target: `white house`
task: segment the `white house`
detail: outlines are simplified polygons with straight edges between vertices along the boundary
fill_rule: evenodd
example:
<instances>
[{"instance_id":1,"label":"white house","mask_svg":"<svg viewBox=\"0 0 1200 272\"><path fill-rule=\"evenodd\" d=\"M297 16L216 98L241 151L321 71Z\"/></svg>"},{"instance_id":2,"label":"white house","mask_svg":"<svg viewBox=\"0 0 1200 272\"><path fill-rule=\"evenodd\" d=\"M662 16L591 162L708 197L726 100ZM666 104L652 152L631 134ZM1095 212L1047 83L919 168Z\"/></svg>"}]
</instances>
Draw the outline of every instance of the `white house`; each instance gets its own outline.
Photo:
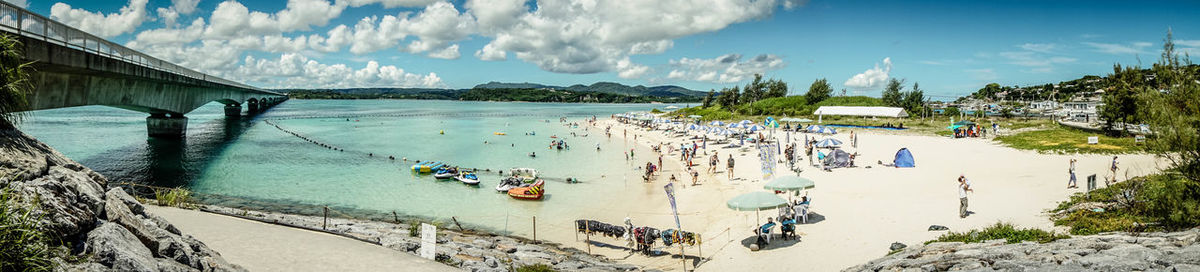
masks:
<instances>
[{"instance_id":1,"label":"white house","mask_svg":"<svg viewBox=\"0 0 1200 272\"><path fill-rule=\"evenodd\" d=\"M1105 104L1097 99L1090 99L1088 100L1075 100L1063 103L1062 104L1061 116L1071 121L1076 122L1095 123L1100 122L1099 113L1099 108Z\"/></svg>"}]
</instances>

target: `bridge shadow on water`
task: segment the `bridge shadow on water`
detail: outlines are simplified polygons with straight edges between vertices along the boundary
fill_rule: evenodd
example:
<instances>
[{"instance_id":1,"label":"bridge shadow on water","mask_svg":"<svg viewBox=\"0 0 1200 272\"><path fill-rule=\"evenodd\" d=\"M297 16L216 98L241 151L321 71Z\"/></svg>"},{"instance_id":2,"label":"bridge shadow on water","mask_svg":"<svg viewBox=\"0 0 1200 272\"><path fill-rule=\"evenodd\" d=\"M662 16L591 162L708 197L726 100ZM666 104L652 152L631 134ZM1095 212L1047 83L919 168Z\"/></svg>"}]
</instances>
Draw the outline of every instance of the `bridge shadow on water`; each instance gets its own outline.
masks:
<instances>
[{"instance_id":1,"label":"bridge shadow on water","mask_svg":"<svg viewBox=\"0 0 1200 272\"><path fill-rule=\"evenodd\" d=\"M113 184L126 182L165 187L187 187L191 181L195 180L212 161L217 158L260 118L257 114L238 118L220 118L199 123L190 124L186 137L175 139L147 137L144 145L133 145L113 150L104 155L89 157L79 162L105 175Z\"/></svg>"}]
</instances>

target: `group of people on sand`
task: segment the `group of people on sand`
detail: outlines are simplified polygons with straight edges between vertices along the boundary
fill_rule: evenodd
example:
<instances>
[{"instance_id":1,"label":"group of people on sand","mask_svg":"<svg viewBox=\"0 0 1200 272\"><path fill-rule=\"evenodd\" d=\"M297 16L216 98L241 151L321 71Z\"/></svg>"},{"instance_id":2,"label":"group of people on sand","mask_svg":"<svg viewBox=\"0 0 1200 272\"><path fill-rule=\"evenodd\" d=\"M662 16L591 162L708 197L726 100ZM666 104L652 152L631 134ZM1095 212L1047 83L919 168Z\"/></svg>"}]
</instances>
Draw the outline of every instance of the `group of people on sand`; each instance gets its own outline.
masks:
<instances>
[{"instance_id":1,"label":"group of people on sand","mask_svg":"<svg viewBox=\"0 0 1200 272\"><path fill-rule=\"evenodd\" d=\"M954 129L954 138L977 137L986 137L986 129L979 125L970 125L968 126L960 127Z\"/></svg>"},{"instance_id":2,"label":"group of people on sand","mask_svg":"<svg viewBox=\"0 0 1200 272\"><path fill-rule=\"evenodd\" d=\"M796 232L795 224L800 223L807 223L811 200L806 194L799 199L789 202L787 206L778 208L779 213L779 217L768 217L767 222L762 225L755 228L753 232L757 235L756 244L760 249L766 247L770 242L770 236L773 229L776 225L780 226L781 239L800 239ZM777 225L776 221L780 222Z\"/></svg>"},{"instance_id":3,"label":"group of people on sand","mask_svg":"<svg viewBox=\"0 0 1200 272\"><path fill-rule=\"evenodd\" d=\"M1076 167L1077 160L1074 157L1069 160L1068 174L1069 172L1069 179L1067 185L1067 189L1078 188L1077 184ZM1109 184L1117 182L1117 172L1119 168L1118 156L1114 156L1110 164L1109 170L1110 172L1109 177L1106 178L1106 184Z\"/></svg>"}]
</instances>

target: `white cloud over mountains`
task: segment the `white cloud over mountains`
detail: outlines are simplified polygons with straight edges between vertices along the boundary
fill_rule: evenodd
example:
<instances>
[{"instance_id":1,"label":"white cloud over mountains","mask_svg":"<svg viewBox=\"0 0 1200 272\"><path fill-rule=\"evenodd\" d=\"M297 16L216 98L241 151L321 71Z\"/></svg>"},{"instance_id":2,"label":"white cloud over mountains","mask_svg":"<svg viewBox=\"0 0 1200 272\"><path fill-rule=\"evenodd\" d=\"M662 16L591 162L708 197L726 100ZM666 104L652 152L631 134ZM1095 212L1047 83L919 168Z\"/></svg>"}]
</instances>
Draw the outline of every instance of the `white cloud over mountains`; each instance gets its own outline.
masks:
<instances>
[{"instance_id":1,"label":"white cloud over mountains","mask_svg":"<svg viewBox=\"0 0 1200 272\"><path fill-rule=\"evenodd\" d=\"M863 72L855 75L846 80L843 85L847 87L862 90L881 88L889 78L893 66L889 56L883 59L883 66L881 67L879 63L876 63L874 67Z\"/></svg>"},{"instance_id":2,"label":"white cloud over mountains","mask_svg":"<svg viewBox=\"0 0 1200 272\"><path fill-rule=\"evenodd\" d=\"M246 58L249 52L278 53L280 63L301 57L312 58L322 54L342 52L363 55L389 50L440 59L457 59L462 57L460 41L481 37L487 42L480 48L470 48L471 56L486 61L506 61L511 56L550 72L579 74L609 72L626 79L647 78L656 72L651 66L632 62L630 56L660 54L672 48L676 39L696 34L718 31L734 24L769 17L781 6L788 9L803 5L807 1L785 0L665 0L657 1L623 0L600 1L584 0L466 0L460 8L445 0L288 0L283 10L255 11L235 0L223 0L205 17L194 17L200 0L172 0L170 6L158 7L154 18L147 18L147 0L132 0L117 13L107 14L71 8L69 4L57 3L51 10L55 19L105 37L111 37L133 32L146 21L159 21L163 26L137 32L127 46L209 73L259 82L269 82L244 66L269 67L263 60ZM745 80L750 75L782 68L785 64L777 55L764 55L743 62L740 55L726 55L721 58L736 57L734 63L716 64L717 59L682 59L670 61L672 79L727 83ZM363 84L392 83L402 86L443 86L436 74L387 76L386 67L376 64L381 79L356 81ZM350 25L328 25L347 9L378 4L386 10L398 7L412 7L416 10L365 16ZM330 72L359 70L317 63L314 69ZM303 74L281 73L273 77L299 77Z\"/></svg>"},{"instance_id":3,"label":"white cloud over mountains","mask_svg":"<svg viewBox=\"0 0 1200 272\"><path fill-rule=\"evenodd\" d=\"M719 83L734 83L753 78L753 74L763 74L767 72L784 68L786 64L780 56L765 54L743 61L741 54L727 54L716 58L708 59L683 58L676 60L672 60L668 63L674 68L666 75L669 79Z\"/></svg>"}]
</instances>

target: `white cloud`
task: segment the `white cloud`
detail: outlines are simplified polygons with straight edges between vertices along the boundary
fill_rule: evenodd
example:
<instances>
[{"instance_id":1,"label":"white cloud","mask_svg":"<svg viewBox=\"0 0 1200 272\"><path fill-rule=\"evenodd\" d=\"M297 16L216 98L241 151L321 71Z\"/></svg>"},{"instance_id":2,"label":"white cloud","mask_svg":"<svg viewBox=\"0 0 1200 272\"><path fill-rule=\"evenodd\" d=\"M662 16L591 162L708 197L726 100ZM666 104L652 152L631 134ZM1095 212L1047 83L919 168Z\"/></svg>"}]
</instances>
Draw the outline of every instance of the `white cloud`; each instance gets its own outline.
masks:
<instances>
[{"instance_id":1,"label":"white cloud","mask_svg":"<svg viewBox=\"0 0 1200 272\"><path fill-rule=\"evenodd\" d=\"M741 54L728 54L712 59L700 59L686 58L668 61L673 68L668 74L668 79L685 80L718 83L734 83L752 78L754 74L762 74L785 67L786 63L779 56L768 54L759 55L751 59L743 61Z\"/></svg>"},{"instance_id":2,"label":"white cloud","mask_svg":"<svg viewBox=\"0 0 1200 272\"><path fill-rule=\"evenodd\" d=\"M1110 54L1122 55L1127 54L1142 54L1147 53L1144 49L1153 45L1152 43L1146 42L1135 42L1128 44L1105 43L1087 42L1083 42L1083 44L1092 47L1095 51Z\"/></svg>"},{"instance_id":3,"label":"white cloud","mask_svg":"<svg viewBox=\"0 0 1200 272\"><path fill-rule=\"evenodd\" d=\"M118 13L105 14L98 12L91 12L84 9L73 9L69 4L61 3L55 3L51 8L51 19L61 22L97 36L108 38L134 31L147 17L146 5L149 0L130 0L126 6L122 7Z\"/></svg>"},{"instance_id":4,"label":"white cloud","mask_svg":"<svg viewBox=\"0 0 1200 272\"><path fill-rule=\"evenodd\" d=\"M475 56L481 60L490 61L498 61L507 59L507 53L502 50L496 49L494 45L490 44L486 44L481 50L476 51Z\"/></svg>"},{"instance_id":5,"label":"white cloud","mask_svg":"<svg viewBox=\"0 0 1200 272\"><path fill-rule=\"evenodd\" d=\"M203 34L205 26L205 22L203 18L196 18L188 27L182 28L163 28L143 31L138 33L133 41L126 45L135 49L145 46L169 44L179 46L195 41L201 38Z\"/></svg>"},{"instance_id":6,"label":"white cloud","mask_svg":"<svg viewBox=\"0 0 1200 272\"><path fill-rule=\"evenodd\" d=\"M28 2L25 0L2 0L4 1L22 8L28 8Z\"/></svg>"},{"instance_id":7,"label":"white cloud","mask_svg":"<svg viewBox=\"0 0 1200 272\"><path fill-rule=\"evenodd\" d=\"M429 52L428 55L429 57L441 59L458 59L461 55L459 51L459 45L455 44L443 49Z\"/></svg>"},{"instance_id":8,"label":"white cloud","mask_svg":"<svg viewBox=\"0 0 1200 272\"><path fill-rule=\"evenodd\" d=\"M874 68L865 71L855 75L846 80L843 85L850 88L861 89L874 89L882 87L888 79L891 70L893 66L889 56L883 60L883 67L881 67L879 63L876 63Z\"/></svg>"},{"instance_id":9,"label":"white cloud","mask_svg":"<svg viewBox=\"0 0 1200 272\"><path fill-rule=\"evenodd\" d=\"M1019 47L1025 50L1030 51L1044 53L1048 53L1058 47L1056 44L1050 43L1026 43L1018 46Z\"/></svg>"},{"instance_id":10,"label":"white cloud","mask_svg":"<svg viewBox=\"0 0 1200 272\"><path fill-rule=\"evenodd\" d=\"M343 64L323 64L299 54L291 53L284 53L276 60L257 59L253 57L246 57L244 64L232 73L230 78L267 85L288 88L333 88L368 87L446 87L436 73L422 74L409 73L398 67L390 65L381 65L375 61L369 61L363 68L355 70Z\"/></svg>"},{"instance_id":11,"label":"white cloud","mask_svg":"<svg viewBox=\"0 0 1200 272\"><path fill-rule=\"evenodd\" d=\"M640 78L649 72L650 68L646 66L633 63L628 59L624 59L619 61L617 65L618 76L621 78L632 79Z\"/></svg>"},{"instance_id":12,"label":"white cloud","mask_svg":"<svg viewBox=\"0 0 1200 272\"><path fill-rule=\"evenodd\" d=\"M159 18L163 19L164 25L170 28L172 28L176 26L178 18L181 16L174 8L157 8L156 12Z\"/></svg>"},{"instance_id":13,"label":"white cloud","mask_svg":"<svg viewBox=\"0 0 1200 272\"><path fill-rule=\"evenodd\" d=\"M517 58L536 65L543 70L560 73L593 73L617 70L620 62L631 55L661 52L671 46L670 40L690 35L721 30L730 25L769 16L783 2L776 0L673 0L651 1L583 1L551 0L537 1L534 10L529 11L522 1L492 0L472 0L465 5L478 19L481 35L492 38L490 52L500 51L513 53ZM488 55L481 50L479 56Z\"/></svg>"},{"instance_id":14,"label":"white cloud","mask_svg":"<svg viewBox=\"0 0 1200 272\"><path fill-rule=\"evenodd\" d=\"M230 38L247 35L270 35L293 31L299 31L310 30L312 26L322 26L326 24L332 19L340 15L346 6L342 4L335 5L323 0L289 0L285 9L272 14L256 11L249 11L242 3L232 0L220 3L212 13L210 20L211 24L206 34L212 37L221 38Z\"/></svg>"},{"instance_id":15,"label":"white cloud","mask_svg":"<svg viewBox=\"0 0 1200 272\"><path fill-rule=\"evenodd\" d=\"M406 48L407 52L417 53L437 51L442 52L449 50L450 43L464 39L475 32L476 26L474 18L469 14L460 12L449 2L440 1L427 6L417 15L412 18L405 18L399 22L399 27L406 33L418 37L418 40L411 42ZM454 46L454 54L457 59L457 46Z\"/></svg>"},{"instance_id":16,"label":"white cloud","mask_svg":"<svg viewBox=\"0 0 1200 272\"><path fill-rule=\"evenodd\" d=\"M999 56L1008 59L1011 64L1030 67L1039 67L1050 66L1054 64L1069 63L1074 62L1078 59L1058 56L1053 57L1049 57L1031 52L1025 51L1023 52L1003 52L999 53Z\"/></svg>"},{"instance_id":17,"label":"white cloud","mask_svg":"<svg viewBox=\"0 0 1200 272\"><path fill-rule=\"evenodd\" d=\"M424 6L432 3L438 0L346 0L346 4L353 7L359 7L377 3L382 5L384 8L407 7L415 7ZM339 2L340 5L343 2Z\"/></svg>"},{"instance_id":18,"label":"white cloud","mask_svg":"<svg viewBox=\"0 0 1200 272\"><path fill-rule=\"evenodd\" d=\"M194 12L199 4L200 0L172 0L172 8L179 13L184 15L188 15Z\"/></svg>"}]
</instances>

